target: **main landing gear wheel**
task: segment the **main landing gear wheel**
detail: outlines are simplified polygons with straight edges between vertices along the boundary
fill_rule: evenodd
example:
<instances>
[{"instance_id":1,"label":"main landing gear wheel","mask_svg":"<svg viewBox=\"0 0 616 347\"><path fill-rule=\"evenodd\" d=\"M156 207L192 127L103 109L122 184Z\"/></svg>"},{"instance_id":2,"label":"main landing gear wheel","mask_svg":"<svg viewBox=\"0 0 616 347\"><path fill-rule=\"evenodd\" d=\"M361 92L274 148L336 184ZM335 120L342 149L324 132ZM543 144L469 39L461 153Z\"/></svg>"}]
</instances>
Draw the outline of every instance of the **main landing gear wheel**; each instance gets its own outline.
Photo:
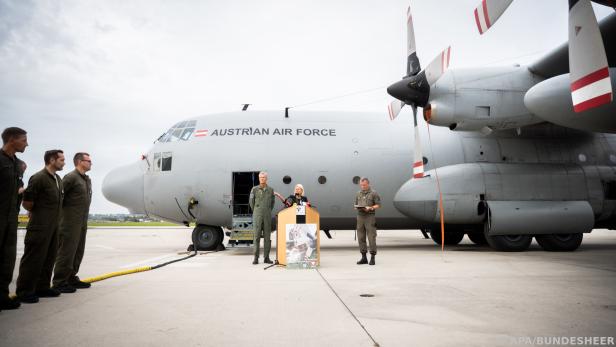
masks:
<instances>
[{"instance_id":1,"label":"main landing gear wheel","mask_svg":"<svg viewBox=\"0 0 616 347\"><path fill-rule=\"evenodd\" d=\"M464 237L464 232L458 231L447 231L446 227L444 235L444 245L456 245L460 243ZM432 239L436 244L441 245L442 243L441 237L441 233L440 229L431 229L430 234Z\"/></svg>"},{"instance_id":2,"label":"main landing gear wheel","mask_svg":"<svg viewBox=\"0 0 616 347\"><path fill-rule=\"evenodd\" d=\"M219 227L203 225L197 225L194 229L192 235L192 239L193 243L198 250L204 250L206 251L217 250L218 246L222 243L224 236L223 230Z\"/></svg>"},{"instance_id":3,"label":"main landing gear wheel","mask_svg":"<svg viewBox=\"0 0 616 347\"><path fill-rule=\"evenodd\" d=\"M575 233L573 234L556 234L536 235L535 238L540 246L546 251L573 251L577 249L581 244L583 239L583 233Z\"/></svg>"},{"instance_id":4,"label":"main landing gear wheel","mask_svg":"<svg viewBox=\"0 0 616 347\"><path fill-rule=\"evenodd\" d=\"M487 226L484 231L484 235L487 242L492 248L498 251L513 252L519 252L524 251L528 249L532 241L532 236L526 235L490 235Z\"/></svg>"}]
</instances>

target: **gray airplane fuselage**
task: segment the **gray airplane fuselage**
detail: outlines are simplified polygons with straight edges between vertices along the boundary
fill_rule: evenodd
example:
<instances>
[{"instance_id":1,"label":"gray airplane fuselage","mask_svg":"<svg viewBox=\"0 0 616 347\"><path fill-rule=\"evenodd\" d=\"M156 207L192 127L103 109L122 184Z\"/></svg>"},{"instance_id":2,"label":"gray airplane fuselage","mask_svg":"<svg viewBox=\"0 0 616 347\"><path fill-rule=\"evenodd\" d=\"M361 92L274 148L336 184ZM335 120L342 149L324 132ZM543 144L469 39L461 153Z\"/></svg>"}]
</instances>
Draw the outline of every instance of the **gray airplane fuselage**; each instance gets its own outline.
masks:
<instances>
[{"instance_id":1,"label":"gray airplane fuselage","mask_svg":"<svg viewBox=\"0 0 616 347\"><path fill-rule=\"evenodd\" d=\"M233 211L233 172L268 171L269 185L284 196L291 194L296 183L303 183L308 197L321 213L321 229L355 229L354 195L359 189L354 177L368 177L382 198L382 207L378 212L378 229L409 229L437 223L437 189L433 168L440 168L446 223L481 224L485 216L475 211L480 201L523 201L587 201L598 225L611 226L616 207L610 182L616 182L616 136L578 131L544 123L523 128L519 135L515 129L498 131L486 136L478 132L454 132L442 127L428 127L424 121L420 123L422 145L428 178L410 180L413 136L411 116L404 113L392 122L385 113L305 112L291 110L289 118L285 118L284 111L253 111L206 115L187 120L193 122L194 132L184 140L156 142L144 160L112 171L105 179L103 189L106 197L136 213L143 213L178 223L192 220L187 208L188 200L195 199L199 202L191 211L198 224L232 227ZM164 171L164 157L171 158ZM292 178L289 183L282 182L285 176ZM278 201L276 211L283 206Z\"/></svg>"},{"instance_id":2,"label":"gray airplane fuselage","mask_svg":"<svg viewBox=\"0 0 616 347\"><path fill-rule=\"evenodd\" d=\"M410 226L408 218L395 209L390 199L411 174L410 160L412 156L409 124L389 123L384 114L291 111L289 119L284 117L284 111L263 112L249 111L209 115L196 118L195 130L207 131L207 135L190 137L189 141L157 142L146 155L148 159L111 172L105 181L106 196L111 200L129 208L132 212L143 213L179 223L187 219L186 203L193 197L200 202L193 211L197 223L229 227L232 225L232 177L234 172L251 172L268 171L269 185L284 196L291 194L296 183L303 184L308 197L321 214L321 226L328 229L353 229L355 224L354 197L360 187L352 181L354 177L369 177L384 200L383 208L379 212L379 224L388 228L402 228ZM172 152L172 169L168 171L155 171L154 153ZM112 188L115 174L131 182L119 189ZM292 182L285 184L282 180L284 176L289 176ZM326 181L322 184L317 181L322 176ZM282 204L277 201L276 210L282 208Z\"/></svg>"}]
</instances>

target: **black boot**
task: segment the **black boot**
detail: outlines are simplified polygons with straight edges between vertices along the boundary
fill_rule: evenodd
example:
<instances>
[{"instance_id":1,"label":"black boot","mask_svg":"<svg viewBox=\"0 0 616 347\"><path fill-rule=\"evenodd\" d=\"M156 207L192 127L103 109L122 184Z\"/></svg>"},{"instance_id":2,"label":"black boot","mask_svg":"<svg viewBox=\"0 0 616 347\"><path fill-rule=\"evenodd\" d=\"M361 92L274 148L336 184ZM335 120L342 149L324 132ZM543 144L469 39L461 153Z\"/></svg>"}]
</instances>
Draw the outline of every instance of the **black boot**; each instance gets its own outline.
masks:
<instances>
[{"instance_id":1,"label":"black boot","mask_svg":"<svg viewBox=\"0 0 616 347\"><path fill-rule=\"evenodd\" d=\"M364 252L361 253L361 258L357 263L358 265L367 264L368 264L368 259L367 261L366 253Z\"/></svg>"},{"instance_id":2,"label":"black boot","mask_svg":"<svg viewBox=\"0 0 616 347\"><path fill-rule=\"evenodd\" d=\"M21 304L19 300L15 298L14 299L10 298L7 297L6 299L1 302L0 310L13 310L19 308Z\"/></svg>"},{"instance_id":3,"label":"black boot","mask_svg":"<svg viewBox=\"0 0 616 347\"><path fill-rule=\"evenodd\" d=\"M375 265L375 254L371 254L371 259L370 257L369 265Z\"/></svg>"},{"instance_id":4,"label":"black boot","mask_svg":"<svg viewBox=\"0 0 616 347\"><path fill-rule=\"evenodd\" d=\"M257 256L255 256L253 261L252 264L255 265L259 263L258 259L260 258Z\"/></svg>"},{"instance_id":5,"label":"black boot","mask_svg":"<svg viewBox=\"0 0 616 347\"><path fill-rule=\"evenodd\" d=\"M269 264L273 264L273 263L270 259L269 257L265 257L264 262L265 263Z\"/></svg>"}]
</instances>

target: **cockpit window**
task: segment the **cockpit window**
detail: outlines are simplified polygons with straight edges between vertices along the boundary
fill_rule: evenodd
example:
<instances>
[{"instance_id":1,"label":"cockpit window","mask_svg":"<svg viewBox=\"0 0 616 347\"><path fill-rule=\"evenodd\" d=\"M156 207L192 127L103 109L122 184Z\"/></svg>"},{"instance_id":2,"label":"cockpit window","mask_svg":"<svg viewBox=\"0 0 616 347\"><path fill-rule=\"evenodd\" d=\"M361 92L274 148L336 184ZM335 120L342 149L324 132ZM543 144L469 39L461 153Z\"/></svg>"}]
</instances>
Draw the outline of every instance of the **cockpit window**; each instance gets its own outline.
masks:
<instances>
[{"instance_id":1,"label":"cockpit window","mask_svg":"<svg viewBox=\"0 0 616 347\"><path fill-rule=\"evenodd\" d=\"M196 127L196 120L190 120L177 123L156 141L163 143L168 142L185 141L189 140Z\"/></svg>"},{"instance_id":2,"label":"cockpit window","mask_svg":"<svg viewBox=\"0 0 616 347\"><path fill-rule=\"evenodd\" d=\"M180 128L176 129L174 129L170 136L167 140L167 142L174 142L179 140L182 132L182 129Z\"/></svg>"},{"instance_id":3,"label":"cockpit window","mask_svg":"<svg viewBox=\"0 0 616 347\"><path fill-rule=\"evenodd\" d=\"M185 128L183 131L182 135L181 135L180 139L186 141L189 139L192 134L194 130L194 128Z\"/></svg>"}]
</instances>

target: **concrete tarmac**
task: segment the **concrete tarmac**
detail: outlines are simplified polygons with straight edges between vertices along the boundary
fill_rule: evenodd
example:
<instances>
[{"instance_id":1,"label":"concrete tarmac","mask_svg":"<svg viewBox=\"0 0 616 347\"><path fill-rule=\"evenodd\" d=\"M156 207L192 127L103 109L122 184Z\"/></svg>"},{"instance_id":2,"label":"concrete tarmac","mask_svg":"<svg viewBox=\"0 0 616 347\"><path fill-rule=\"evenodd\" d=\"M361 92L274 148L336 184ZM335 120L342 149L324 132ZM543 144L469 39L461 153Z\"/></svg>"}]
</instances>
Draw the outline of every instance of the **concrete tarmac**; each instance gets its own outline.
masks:
<instances>
[{"instance_id":1,"label":"concrete tarmac","mask_svg":"<svg viewBox=\"0 0 616 347\"><path fill-rule=\"evenodd\" d=\"M157 270L114 278L92 284L92 288L54 298L43 298L39 304L23 304L19 310L0 312L0 346L335 346L472 346L538 345L543 337L604 337L607 344L616 334L616 231L597 230L586 236L580 250L568 253L543 252L535 242L529 251L520 253L501 253L465 240L457 247L447 247L443 253L431 240L425 240L418 231L379 231L377 266L356 265L359 255L352 231L333 231L334 240L321 237L321 266L319 270L289 270L279 267L263 271L264 264L252 265L252 250L248 248L230 248L226 251L201 255ZM181 257L189 242L191 231L187 228L111 229L89 229L86 253L80 275L84 278L146 265L153 265ZM23 251L24 230L19 230L18 259Z\"/></svg>"}]
</instances>

